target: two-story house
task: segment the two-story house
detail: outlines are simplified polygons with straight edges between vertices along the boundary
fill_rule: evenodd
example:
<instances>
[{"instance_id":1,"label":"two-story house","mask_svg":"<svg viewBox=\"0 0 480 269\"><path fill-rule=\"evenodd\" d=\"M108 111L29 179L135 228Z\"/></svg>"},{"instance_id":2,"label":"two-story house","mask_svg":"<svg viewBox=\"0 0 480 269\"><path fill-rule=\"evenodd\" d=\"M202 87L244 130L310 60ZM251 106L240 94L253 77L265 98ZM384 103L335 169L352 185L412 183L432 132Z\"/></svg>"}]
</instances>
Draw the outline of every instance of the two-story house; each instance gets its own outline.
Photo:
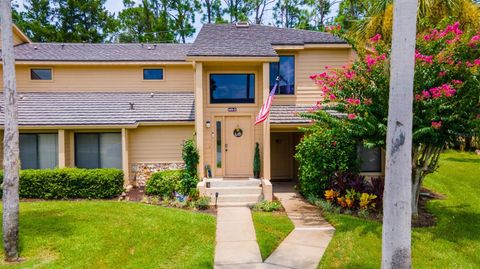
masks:
<instances>
[{"instance_id":1,"label":"two-story house","mask_svg":"<svg viewBox=\"0 0 480 269\"><path fill-rule=\"evenodd\" d=\"M301 137L297 127L309 124L307 120L296 116L297 112L305 111L321 98L320 91L309 78L311 74L324 71L325 67L339 68L353 59L355 53L345 41L328 33L244 24L206 24L192 44L113 44L33 43L18 28L14 26L17 87L19 96L20 150L22 169L36 169L60 167L75 167L90 168L113 167L124 169L125 185L143 185L152 171L182 167L181 150L183 140L195 136L200 155L199 176L221 179L253 177L254 144L259 143L261 154L261 173L264 198L271 199L270 180L295 178L296 165L293 157L294 147ZM269 119L261 124L254 126L254 119L278 76L282 78L277 90ZM381 171L381 153L374 151L363 152L371 161L365 163L364 171L376 173ZM0 111L0 121L3 125L3 112Z\"/></svg>"}]
</instances>

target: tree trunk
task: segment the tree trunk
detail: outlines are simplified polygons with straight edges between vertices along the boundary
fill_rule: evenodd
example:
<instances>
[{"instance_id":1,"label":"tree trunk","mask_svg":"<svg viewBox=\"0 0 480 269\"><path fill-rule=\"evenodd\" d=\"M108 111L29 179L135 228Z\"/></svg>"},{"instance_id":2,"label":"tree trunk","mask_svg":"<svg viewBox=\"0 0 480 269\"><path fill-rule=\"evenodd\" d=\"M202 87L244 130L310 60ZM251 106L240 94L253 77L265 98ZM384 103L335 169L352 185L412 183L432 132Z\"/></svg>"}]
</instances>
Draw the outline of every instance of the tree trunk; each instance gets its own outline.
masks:
<instances>
[{"instance_id":1,"label":"tree trunk","mask_svg":"<svg viewBox=\"0 0 480 269\"><path fill-rule=\"evenodd\" d=\"M416 20L417 0L394 0L393 31L390 76L390 86L388 120L386 163L386 177L384 195L382 242L382 269L398 269L411 268L411 198L412 182L411 178L412 158L412 121L413 99L414 59L416 28Z\"/></svg>"},{"instance_id":2,"label":"tree trunk","mask_svg":"<svg viewBox=\"0 0 480 269\"><path fill-rule=\"evenodd\" d=\"M5 252L5 259L9 262L18 261L19 208L19 195L18 191L19 183L19 146L18 123L18 116L16 92L15 66L13 42L12 23L11 1L7 0L1 0L0 10L2 46L3 72L3 89L5 102L4 145L4 170L3 193L3 240Z\"/></svg>"}]
</instances>

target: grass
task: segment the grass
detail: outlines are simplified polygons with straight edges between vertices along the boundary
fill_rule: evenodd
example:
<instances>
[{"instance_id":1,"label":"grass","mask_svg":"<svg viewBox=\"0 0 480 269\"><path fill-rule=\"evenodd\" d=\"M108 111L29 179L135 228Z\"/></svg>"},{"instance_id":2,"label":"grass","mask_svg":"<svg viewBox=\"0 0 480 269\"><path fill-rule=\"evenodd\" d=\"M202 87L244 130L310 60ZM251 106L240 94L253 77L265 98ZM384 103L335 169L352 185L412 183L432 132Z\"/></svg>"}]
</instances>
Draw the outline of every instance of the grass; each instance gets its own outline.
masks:
<instances>
[{"instance_id":1,"label":"grass","mask_svg":"<svg viewBox=\"0 0 480 269\"><path fill-rule=\"evenodd\" d=\"M19 264L10 265L0 262L0 268L94 268L98 269L109 268L212 268L215 238L215 218L210 215L136 203L109 201L51 201L47 202L22 202L20 208L20 252L25 261Z\"/></svg>"},{"instance_id":2,"label":"grass","mask_svg":"<svg viewBox=\"0 0 480 269\"><path fill-rule=\"evenodd\" d=\"M257 240L263 260L265 260L278 246L285 238L294 228L293 224L285 213L281 212L267 212L253 211L253 220L255 228Z\"/></svg>"},{"instance_id":3,"label":"grass","mask_svg":"<svg viewBox=\"0 0 480 269\"><path fill-rule=\"evenodd\" d=\"M433 227L412 229L412 256L414 268L478 268L480 261L480 211L480 157L472 153L463 153L448 151L441 156L440 167L437 172L428 176L425 182L425 187L445 195L447 199L430 201L427 205L428 210L437 217L437 225ZM360 219L356 217L330 213L323 214L336 228L335 235L327 250L319 268L379 268L381 259L381 223Z\"/></svg>"}]
</instances>

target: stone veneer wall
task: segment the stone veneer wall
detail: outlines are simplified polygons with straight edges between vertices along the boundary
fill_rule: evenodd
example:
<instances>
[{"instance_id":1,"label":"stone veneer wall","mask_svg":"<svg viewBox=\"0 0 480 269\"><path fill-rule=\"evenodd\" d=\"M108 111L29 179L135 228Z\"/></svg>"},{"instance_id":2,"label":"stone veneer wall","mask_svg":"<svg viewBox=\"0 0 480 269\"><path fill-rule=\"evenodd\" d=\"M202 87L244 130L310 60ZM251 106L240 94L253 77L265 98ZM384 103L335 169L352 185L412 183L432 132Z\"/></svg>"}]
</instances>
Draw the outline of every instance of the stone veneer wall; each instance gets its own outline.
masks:
<instances>
[{"instance_id":1,"label":"stone veneer wall","mask_svg":"<svg viewBox=\"0 0 480 269\"><path fill-rule=\"evenodd\" d=\"M184 163L135 163L131 164L130 171L130 180L132 185L138 187L143 187L146 183L153 173L163 171L169 170L184 169L185 166Z\"/></svg>"}]
</instances>

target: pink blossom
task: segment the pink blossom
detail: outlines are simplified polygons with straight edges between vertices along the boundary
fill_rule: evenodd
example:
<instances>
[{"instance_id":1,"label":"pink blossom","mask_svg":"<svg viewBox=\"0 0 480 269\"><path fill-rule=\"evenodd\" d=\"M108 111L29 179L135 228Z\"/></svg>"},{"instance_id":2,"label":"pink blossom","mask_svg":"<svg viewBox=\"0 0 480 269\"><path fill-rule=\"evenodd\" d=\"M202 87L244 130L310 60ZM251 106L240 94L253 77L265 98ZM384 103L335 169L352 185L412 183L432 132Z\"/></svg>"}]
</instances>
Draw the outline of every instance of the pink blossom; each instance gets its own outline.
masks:
<instances>
[{"instance_id":1,"label":"pink blossom","mask_svg":"<svg viewBox=\"0 0 480 269\"><path fill-rule=\"evenodd\" d=\"M367 105L371 105L373 102L371 98L367 98L364 100L364 104Z\"/></svg>"},{"instance_id":2,"label":"pink blossom","mask_svg":"<svg viewBox=\"0 0 480 269\"><path fill-rule=\"evenodd\" d=\"M348 114L347 118L348 116L348 119L353 120L357 118L358 117L354 114Z\"/></svg>"},{"instance_id":3,"label":"pink blossom","mask_svg":"<svg viewBox=\"0 0 480 269\"><path fill-rule=\"evenodd\" d=\"M442 125L442 121L437 121L439 122L433 121L431 123L431 127L435 129L440 129Z\"/></svg>"},{"instance_id":4,"label":"pink blossom","mask_svg":"<svg viewBox=\"0 0 480 269\"><path fill-rule=\"evenodd\" d=\"M424 99L425 97L427 99L431 97L431 95L429 91L424 91L426 90L422 91L422 95Z\"/></svg>"},{"instance_id":5,"label":"pink blossom","mask_svg":"<svg viewBox=\"0 0 480 269\"><path fill-rule=\"evenodd\" d=\"M422 95L418 94L415 95L415 100L417 100L418 101L423 99Z\"/></svg>"},{"instance_id":6,"label":"pink blossom","mask_svg":"<svg viewBox=\"0 0 480 269\"><path fill-rule=\"evenodd\" d=\"M347 102L352 105L359 105L361 103L359 99L349 98L347 98L346 101Z\"/></svg>"},{"instance_id":7,"label":"pink blossom","mask_svg":"<svg viewBox=\"0 0 480 269\"><path fill-rule=\"evenodd\" d=\"M452 80L452 83L455 84L463 84L463 81L459 80Z\"/></svg>"},{"instance_id":8,"label":"pink blossom","mask_svg":"<svg viewBox=\"0 0 480 269\"><path fill-rule=\"evenodd\" d=\"M439 71L439 77L442 77L446 75L446 72L445 71L441 71L440 73Z\"/></svg>"},{"instance_id":9,"label":"pink blossom","mask_svg":"<svg viewBox=\"0 0 480 269\"><path fill-rule=\"evenodd\" d=\"M474 65L475 65L479 66L480 64L480 59L475 59L474 61Z\"/></svg>"},{"instance_id":10,"label":"pink blossom","mask_svg":"<svg viewBox=\"0 0 480 269\"><path fill-rule=\"evenodd\" d=\"M353 70L347 70L344 74L346 78L350 80L354 78L356 74Z\"/></svg>"},{"instance_id":11,"label":"pink blossom","mask_svg":"<svg viewBox=\"0 0 480 269\"><path fill-rule=\"evenodd\" d=\"M415 59L419 60L420 62L429 63L433 63L433 56L429 56L421 54L420 52L416 51L415 54Z\"/></svg>"},{"instance_id":12,"label":"pink blossom","mask_svg":"<svg viewBox=\"0 0 480 269\"><path fill-rule=\"evenodd\" d=\"M370 68L374 65L375 65L377 61L369 55L368 56L367 54L365 59L368 67Z\"/></svg>"},{"instance_id":13,"label":"pink blossom","mask_svg":"<svg viewBox=\"0 0 480 269\"><path fill-rule=\"evenodd\" d=\"M331 99L329 100L335 100L336 98L337 97L333 94L330 94L329 98Z\"/></svg>"},{"instance_id":14,"label":"pink blossom","mask_svg":"<svg viewBox=\"0 0 480 269\"><path fill-rule=\"evenodd\" d=\"M477 35L473 36L470 40L470 42L475 42L480 41L480 35Z\"/></svg>"},{"instance_id":15,"label":"pink blossom","mask_svg":"<svg viewBox=\"0 0 480 269\"><path fill-rule=\"evenodd\" d=\"M309 78L313 80L316 80L317 78L317 74L312 74L314 75L310 75Z\"/></svg>"},{"instance_id":16,"label":"pink blossom","mask_svg":"<svg viewBox=\"0 0 480 269\"><path fill-rule=\"evenodd\" d=\"M381 34L377 34L371 38L370 37L370 41L374 43L379 41L379 39L380 41L382 37Z\"/></svg>"}]
</instances>

